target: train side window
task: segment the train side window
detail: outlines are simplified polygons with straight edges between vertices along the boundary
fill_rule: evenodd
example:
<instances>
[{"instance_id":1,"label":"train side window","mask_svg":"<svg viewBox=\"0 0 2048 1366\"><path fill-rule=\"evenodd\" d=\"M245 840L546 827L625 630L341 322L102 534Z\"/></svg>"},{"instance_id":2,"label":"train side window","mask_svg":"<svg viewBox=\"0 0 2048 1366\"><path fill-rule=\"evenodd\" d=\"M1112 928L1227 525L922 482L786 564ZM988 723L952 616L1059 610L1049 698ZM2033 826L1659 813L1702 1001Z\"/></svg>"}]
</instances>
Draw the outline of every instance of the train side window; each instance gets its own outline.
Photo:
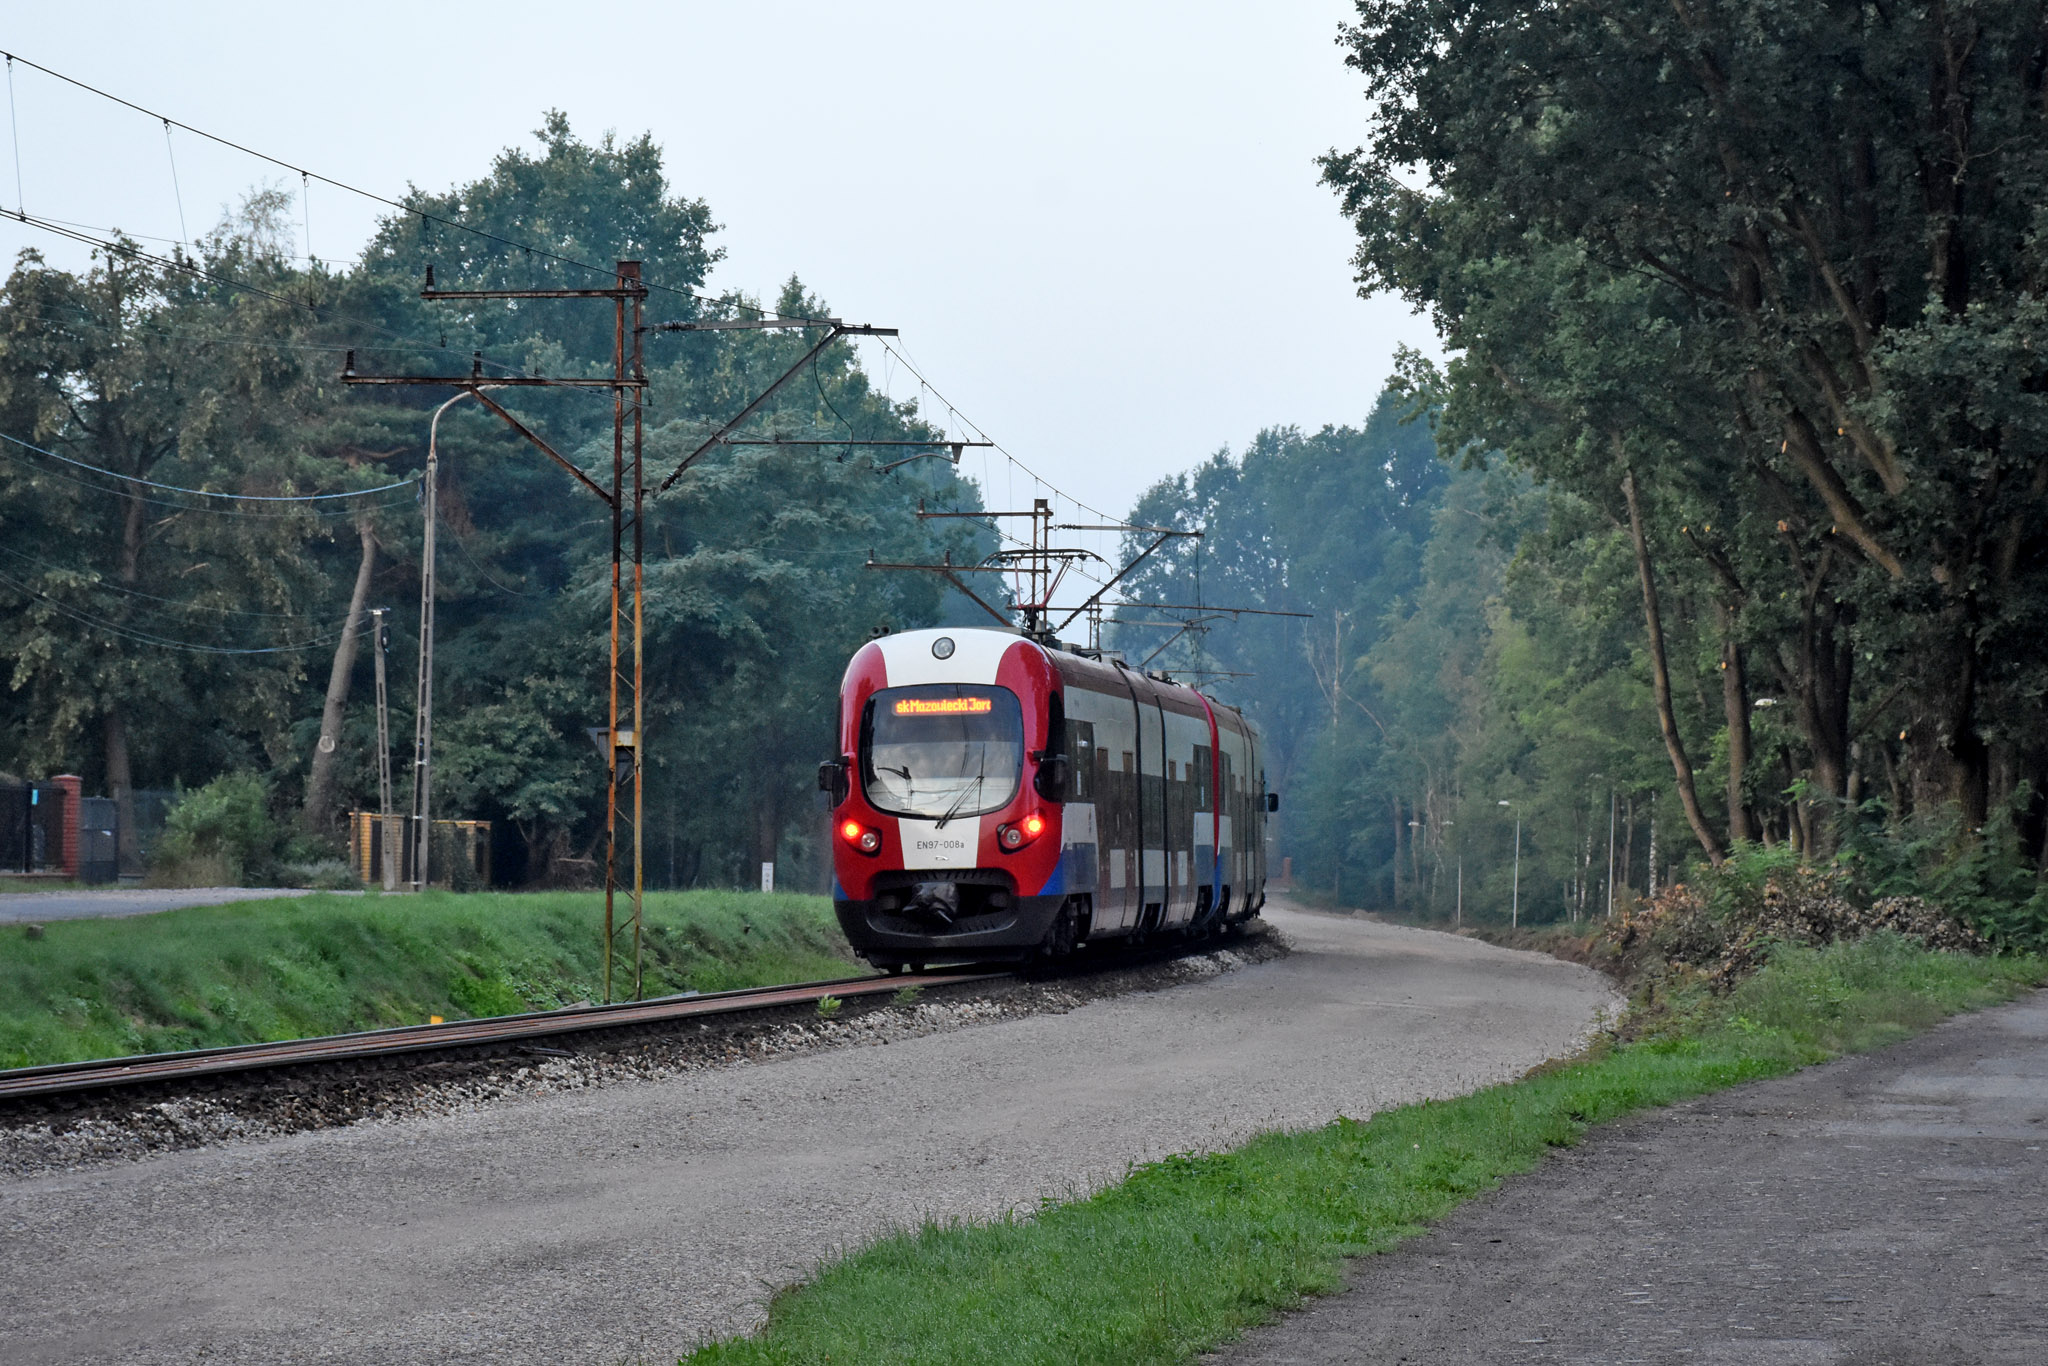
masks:
<instances>
[{"instance_id":1,"label":"train side window","mask_svg":"<svg viewBox=\"0 0 2048 1366\"><path fill-rule=\"evenodd\" d=\"M1096 752L1093 723L1071 720L1066 723L1071 747L1071 800L1086 802L1095 800L1096 774Z\"/></svg>"},{"instance_id":2,"label":"train side window","mask_svg":"<svg viewBox=\"0 0 2048 1366\"><path fill-rule=\"evenodd\" d=\"M1190 776L1195 787L1195 809L1205 811L1212 809L1213 752L1208 746L1197 746L1194 750Z\"/></svg>"}]
</instances>

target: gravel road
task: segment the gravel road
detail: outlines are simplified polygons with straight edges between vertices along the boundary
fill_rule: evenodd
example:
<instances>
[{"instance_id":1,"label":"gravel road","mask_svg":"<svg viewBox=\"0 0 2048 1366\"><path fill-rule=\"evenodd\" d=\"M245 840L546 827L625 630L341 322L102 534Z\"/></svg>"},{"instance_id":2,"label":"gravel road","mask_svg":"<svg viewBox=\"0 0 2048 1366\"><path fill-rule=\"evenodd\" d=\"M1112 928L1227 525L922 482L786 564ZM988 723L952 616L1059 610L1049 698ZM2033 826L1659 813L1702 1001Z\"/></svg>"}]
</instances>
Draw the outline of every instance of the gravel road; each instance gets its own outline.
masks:
<instances>
[{"instance_id":1,"label":"gravel road","mask_svg":"<svg viewBox=\"0 0 2048 1366\"><path fill-rule=\"evenodd\" d=\"M88 891L18 892L0 893L0 924L29 923L84 918L125 917L188 907L221 905L241 901L296 897L312 894L302 889L217 888L157 889L130 888Z\"/></svg>"},{"instance_id":2,"label":"gravel road","mask_svg":"<svg viewBox=\"0 0 2048 1366\"><path fill-rule=\"evenodd\" d=\"M1351 1290L1264 1329L1213 1359L1234 1366L1430 1363L1434 1366L1655 1363L1743 1366L2040 1366L2048 1350L2048 992L1958 1019L1896 1047L1722 1094L1606 1128L1391 1254L1355 1263Z\"/></svg>"},{"instance_id":3,"label":"gravel road","mask_svg":"<svg viewBox=\"0 0 2048 1366\"><path fill-rule=\"evenodd\" d=\"M1503 1080L1576 1045L1613 993L1588 970L1451 936L1275 908L1268 912L1296 952L1199 983L878 1046L843 1048L654 1081L485 1105L464 1113L367 1124L0 1182L0 1358L11 1362L667 1362L692 1342L756 1324L769 1294L831 1254L923 1218L981 1217L1090 1189L1143 1159L1234 1144L1263 1128L1307 1126Z\"/></svg>"}]
</instances>

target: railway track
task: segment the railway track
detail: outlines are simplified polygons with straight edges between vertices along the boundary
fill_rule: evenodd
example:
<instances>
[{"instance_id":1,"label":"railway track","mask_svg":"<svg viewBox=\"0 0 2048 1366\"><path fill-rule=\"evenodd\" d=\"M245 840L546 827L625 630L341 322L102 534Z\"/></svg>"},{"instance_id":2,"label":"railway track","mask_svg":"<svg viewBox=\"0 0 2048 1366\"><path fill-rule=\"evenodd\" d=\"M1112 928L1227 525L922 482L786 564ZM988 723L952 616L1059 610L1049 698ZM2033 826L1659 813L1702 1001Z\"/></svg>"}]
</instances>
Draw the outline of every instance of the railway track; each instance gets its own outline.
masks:
<instances>
[{"instance_id":1,"label":"railway track","mask_svg":"<svg viewBox=\"0 0 2048 1366\"><path fill-rule=\"evenodd\" d=\"M1013 977L1006 971L965 971L865 977L659 998L648 1001L603 1005L257 1044L0 1070L0 1104L115 1091L122 1089L307 1066L498 1047L665 1024L697 1018L799 1007L833 997L843 1000L892 994L909 987L931 989Z\"/></svg>"}]
</instances>

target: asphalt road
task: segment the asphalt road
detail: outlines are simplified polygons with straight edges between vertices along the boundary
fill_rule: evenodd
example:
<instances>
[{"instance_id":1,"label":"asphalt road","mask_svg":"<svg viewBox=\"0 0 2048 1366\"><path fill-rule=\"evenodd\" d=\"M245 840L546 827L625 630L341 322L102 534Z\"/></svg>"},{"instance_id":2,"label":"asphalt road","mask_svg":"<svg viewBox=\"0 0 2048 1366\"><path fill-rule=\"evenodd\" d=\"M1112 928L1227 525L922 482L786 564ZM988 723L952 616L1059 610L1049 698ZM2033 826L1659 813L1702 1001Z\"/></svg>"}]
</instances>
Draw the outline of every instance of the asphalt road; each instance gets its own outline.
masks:
<instances>
[{"instance_id":1,"label":"asphalt road","mask_svg":"<svg viewBox=\"0 0 2048 1366\"><path fill-rule=\"evenodd\" d=\"M1143 1159L1234 1144L1263 1128L1305 1126L1505 1079L1573 1046L1612 993L1588 970L1440 934L1276 910L1271 917L1298 946L1293 955L1204 982L882 1046L837 1049L675 1078L501 1103L448 1118L392 1121L0 1183L0 1357L9 1362L665 1362L694 1341L757 1323L768 1295L833 1252L926 1217L981 1217L1090 1189Z\"/></svg>"},{"instance_id":2,"label":"asphalt road","mask_svg":"<svg viewBox=\"0 0 2048 1366\"><path fill-rule=\"evenodd\" d=\"M87 891L19 892L0 893L0 924L36 923L69 919L132 916L188 907L219 905L233 902L310 895L305 889L218 888L158 889L129 888Z\"/></svg>"},{"instance_id":3,"label":"asphalt road","mask_svg":"<svg viewBox=\"0 0 2048 1366\"><path fill-rule=\"evenodd\" d=\"M1454 1366L1537 1363L1697 1363L1730 1366L2041 1366L2048 1354L2048 992L1957 1020L1904 1044L1611 1126L1391 1254L1356 1262L1350 1290L1263 1330L1214 1359L1237 1366L1427 1363Z\"/></svg>"}]
</instances>

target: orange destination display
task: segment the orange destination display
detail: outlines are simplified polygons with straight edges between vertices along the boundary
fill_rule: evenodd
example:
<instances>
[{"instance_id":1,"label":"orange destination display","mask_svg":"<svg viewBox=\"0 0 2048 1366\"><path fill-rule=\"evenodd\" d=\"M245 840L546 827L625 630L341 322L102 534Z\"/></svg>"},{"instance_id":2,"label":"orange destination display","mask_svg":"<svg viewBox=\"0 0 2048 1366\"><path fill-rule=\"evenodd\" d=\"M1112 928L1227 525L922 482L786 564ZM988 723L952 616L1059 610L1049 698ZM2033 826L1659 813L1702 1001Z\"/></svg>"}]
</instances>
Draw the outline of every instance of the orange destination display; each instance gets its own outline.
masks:
<instances>
[{"instance_id":1,"label":"orange destination display","mask_svg":"<svg viewBox=\"0 0 2048 1366\"><path fill-rule=\"evenodd\" d=\"M963 696L946 698L902 698L894 702L894 713L899 716L913 716L978 714L991 713L994 700L987 696Z\"/></svg>"}]
</instances>

